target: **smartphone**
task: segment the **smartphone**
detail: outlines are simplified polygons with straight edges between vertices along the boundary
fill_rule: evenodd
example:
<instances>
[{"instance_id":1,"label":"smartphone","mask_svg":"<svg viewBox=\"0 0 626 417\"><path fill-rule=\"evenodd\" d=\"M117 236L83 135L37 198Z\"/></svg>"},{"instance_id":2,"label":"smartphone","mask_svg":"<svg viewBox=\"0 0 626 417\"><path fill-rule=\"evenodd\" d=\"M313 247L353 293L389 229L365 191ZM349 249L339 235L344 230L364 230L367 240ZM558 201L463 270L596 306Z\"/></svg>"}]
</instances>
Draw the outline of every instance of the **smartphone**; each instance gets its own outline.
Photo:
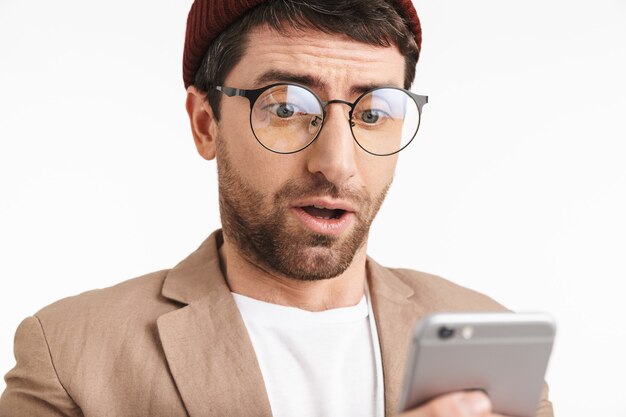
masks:
<instances>
[{"instance_id":1,"label":"smartphone","mask_svg":"<svg viewBox=\"0 0 626 417\"><path fill-rule=\"evenodd\" d=\"M438 396L448 393L467 390L482 390L490 397L494 412L519 417L535 417L543 385L545 374L552 349L556 328L554 320L545 313L473 313L439 313L431 315L418 322L413 333L399 408L399 412L414 408Z\"/></svg>"}]
</instances>

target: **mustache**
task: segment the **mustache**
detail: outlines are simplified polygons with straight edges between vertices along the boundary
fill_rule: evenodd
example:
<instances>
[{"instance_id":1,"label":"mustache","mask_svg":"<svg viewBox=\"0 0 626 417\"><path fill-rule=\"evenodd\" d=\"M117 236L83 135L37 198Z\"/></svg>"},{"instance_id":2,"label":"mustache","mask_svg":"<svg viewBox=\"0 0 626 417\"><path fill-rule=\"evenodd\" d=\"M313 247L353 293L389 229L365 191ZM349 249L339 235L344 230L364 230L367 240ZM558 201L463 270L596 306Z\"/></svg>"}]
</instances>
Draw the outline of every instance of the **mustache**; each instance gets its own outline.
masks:
<instances>
[{"instance_id":1,"label":"mustache","mask_svg":"<svg viewBox=\"0 0 626 417\"><path fill-rule=\"evenodd\" d=\"M360 188L345 186L347 187L339 187L322 176L315 176L305 180L298 180L294 179L288 180L280 190L275 194L274 198L275 202L285 201L315 196L329 196L335 199L349 200L361 203L369 201L369 197L364 187Z\"/></svg>"}]
</instances>

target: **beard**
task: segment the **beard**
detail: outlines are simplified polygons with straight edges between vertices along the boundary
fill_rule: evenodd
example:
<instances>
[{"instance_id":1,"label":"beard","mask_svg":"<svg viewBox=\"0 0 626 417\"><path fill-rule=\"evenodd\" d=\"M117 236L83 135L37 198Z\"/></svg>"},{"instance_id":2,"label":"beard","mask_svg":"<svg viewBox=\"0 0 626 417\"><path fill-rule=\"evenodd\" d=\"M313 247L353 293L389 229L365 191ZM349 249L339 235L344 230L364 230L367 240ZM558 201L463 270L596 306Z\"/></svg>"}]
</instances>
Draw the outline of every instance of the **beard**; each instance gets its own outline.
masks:
<instances>
[{"instance_id":1,"label":"beard","mask_svg":"<svg viewBox=\"0 0 626 417\"><path fill-rule=\"evenodd\" d=\"M217 141L218 155L217 161L219 188L219 204L223 232L227 239L231 239L242 256L248 261L267 272L302 281L312 281L333 278L343 273L351 264L357 251L364 246L372 223L384 200L391 183L387 184L381 192L372 199L364 188L337 187L321 174L314 174L299 180L287 180L273 196L255 189L242 178L233 166L220 136ZM341 235L326 235L313 232L294 220L290 212L292 200L313 197L327 196L348 201L357 208L352 227Z\"/></svg>"}]
</instances>

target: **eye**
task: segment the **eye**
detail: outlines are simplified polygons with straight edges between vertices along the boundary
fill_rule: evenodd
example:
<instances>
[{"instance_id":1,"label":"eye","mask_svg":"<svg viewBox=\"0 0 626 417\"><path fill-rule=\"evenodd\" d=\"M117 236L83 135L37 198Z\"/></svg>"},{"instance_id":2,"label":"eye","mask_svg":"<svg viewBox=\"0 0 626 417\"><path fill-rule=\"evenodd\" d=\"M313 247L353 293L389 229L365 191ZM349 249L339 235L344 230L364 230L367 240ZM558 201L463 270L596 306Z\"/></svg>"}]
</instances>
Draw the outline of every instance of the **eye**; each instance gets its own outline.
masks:
<instances>
[{"instance_id":1,"label":"eye","mask_svg":"<svg viewBox=\"0 0 626 417\"><path fill-rule=\"evenodd\" d=\"M296 108L293 104L287 103L277 103L270 106L269 105L270 111L280 118L289 118L293 116L296 112Z\"/></svg>"},{"instance_id":2,"label":"eye","mask_svg":"<svg viewBox=\"0 0 626 417\"><path fill-rule=\"evenodd\" d=\"M369 109L364 111L363 111L360 116L361 120L366 123L369 124L374 124L378 122L381 117L384 117L384 113L378 110L374 109Z\"/></svg>"}]
</instances>

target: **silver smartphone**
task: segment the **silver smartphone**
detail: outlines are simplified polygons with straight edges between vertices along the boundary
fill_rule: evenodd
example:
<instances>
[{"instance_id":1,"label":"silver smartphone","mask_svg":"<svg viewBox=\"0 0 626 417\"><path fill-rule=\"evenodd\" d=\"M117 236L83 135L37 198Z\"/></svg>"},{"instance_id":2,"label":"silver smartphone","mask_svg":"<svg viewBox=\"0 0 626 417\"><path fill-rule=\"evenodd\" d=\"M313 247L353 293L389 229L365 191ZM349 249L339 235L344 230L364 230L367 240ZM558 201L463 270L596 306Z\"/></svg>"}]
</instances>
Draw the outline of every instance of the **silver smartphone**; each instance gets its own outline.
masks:
<instances>
[{"instance_id":1,"label":"silver smartphone","mask_svg":"<svg viewBox=\"0 0 626 417\"><path fill-rule=\"evenodd\" d=\"M467 390L482 390L490 397L494 412L519 417L534 417L544 382L544 378L554 339L556 327L554 321L549 315L541 313L504 313L441 313L430 315L419 322L414 329L400 403L399 412L409 410L443 394Z\"/></svg>"}]
</instances>

